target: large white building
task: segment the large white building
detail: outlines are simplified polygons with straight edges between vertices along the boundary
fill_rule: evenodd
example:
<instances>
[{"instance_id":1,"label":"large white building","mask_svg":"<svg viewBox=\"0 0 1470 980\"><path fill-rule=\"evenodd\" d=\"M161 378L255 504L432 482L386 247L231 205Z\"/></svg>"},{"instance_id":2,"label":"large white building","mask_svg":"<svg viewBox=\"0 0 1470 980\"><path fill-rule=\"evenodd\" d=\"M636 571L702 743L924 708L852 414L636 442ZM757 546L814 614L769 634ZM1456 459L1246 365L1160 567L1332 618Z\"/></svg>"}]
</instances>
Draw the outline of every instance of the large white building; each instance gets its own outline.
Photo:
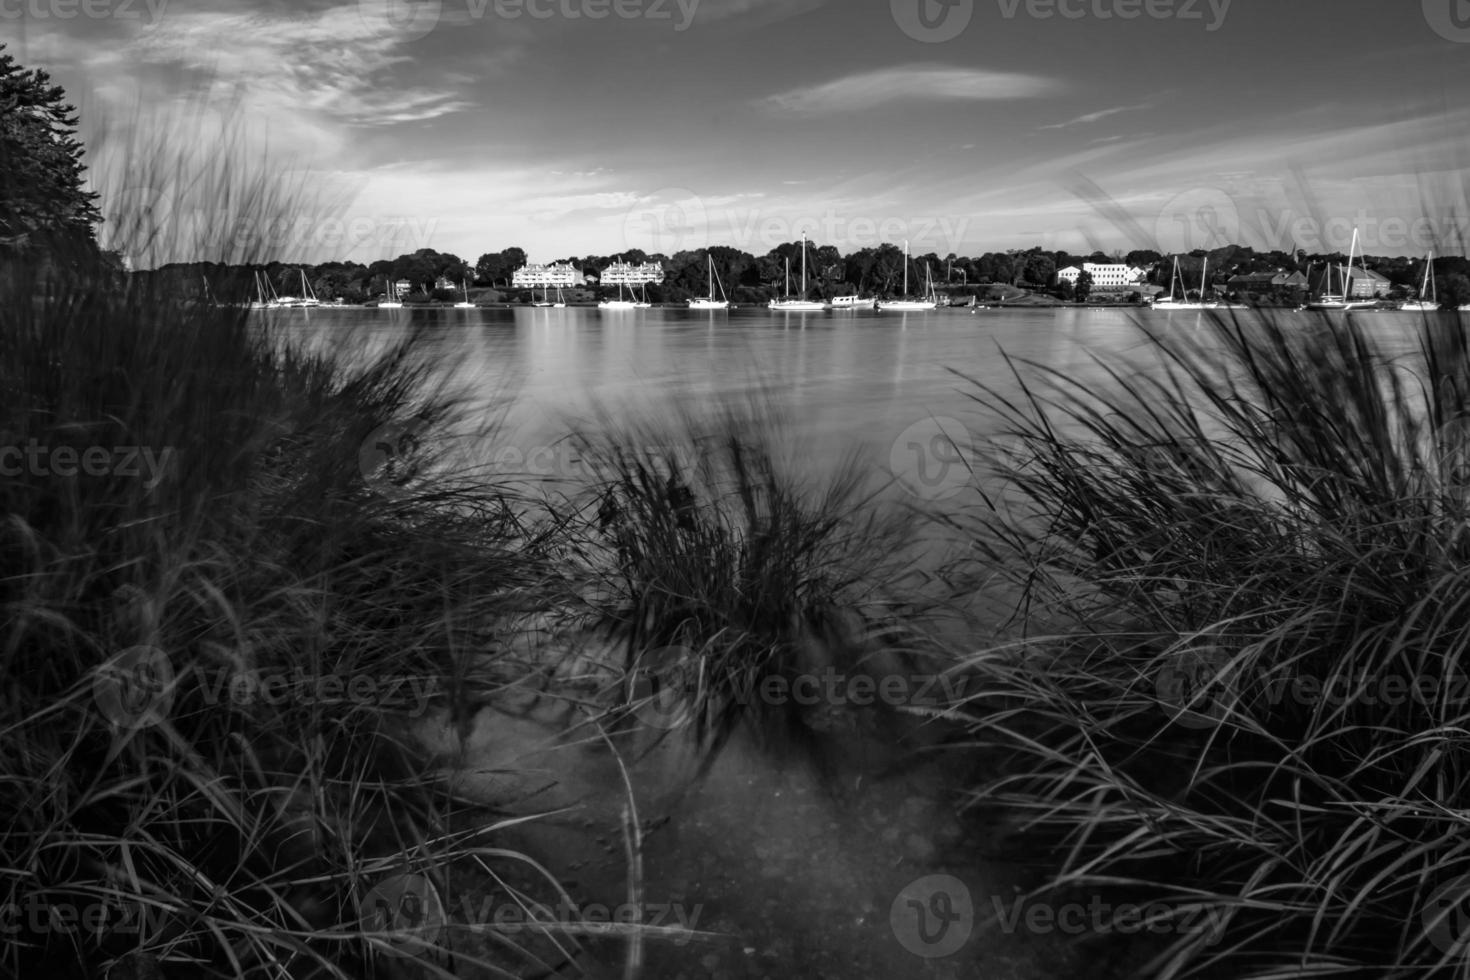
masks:
<instances>
[{"instance_id":1,"label":"large white building","mask_svg":"<svg viewBox=\"0 0 1470 980\"><path fill-rule=\"evenodd\" d=\"M612 263L601 272L601 286L634 285L649 283L661 283L664 278L664 270L659 262L648 262L635 265L631 263Z\"/></svg>"},{"instance_id":2,"label":"large white building","mask_svg":"<svg viewBox=\"0 0 1470 980\"><path fill-rule=\"evenodd\" d=\"M1120 289L1136 285L1144 281L1147 275L1146 270L1124 264L1101 264L1084 262L1080 269L1074 266L1067 267L1057 272L1058 279L1067 281L1074 286L1081 273L1085 271L1091 274L1093 289Z\"/></svg>"},{"instance_id":3,"label":"large white building","mask_svg":"<svg viewBox=\"0 0 1470 980\"><path fill-rule=\"evenodd\" d=\"M568 263L554 263L549 265L537 264L528 264L513 273L513 286L519 288L562 287L573 287L583 285L585 280L582 274Z\"/></svg>"}]
</instances>

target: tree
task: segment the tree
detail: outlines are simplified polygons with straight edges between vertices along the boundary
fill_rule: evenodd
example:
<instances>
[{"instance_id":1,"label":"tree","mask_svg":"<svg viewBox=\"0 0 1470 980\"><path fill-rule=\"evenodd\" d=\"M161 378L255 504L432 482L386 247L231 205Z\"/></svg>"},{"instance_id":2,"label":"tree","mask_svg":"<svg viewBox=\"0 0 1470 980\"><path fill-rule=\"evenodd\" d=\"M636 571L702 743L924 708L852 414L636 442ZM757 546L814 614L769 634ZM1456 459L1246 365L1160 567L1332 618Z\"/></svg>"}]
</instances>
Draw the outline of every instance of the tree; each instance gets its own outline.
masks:
<instances>
[{"instance_id":1,"label":"tree","mask_svg":"<svg viewBox=\"0 0 1470 980\"><path fill-rule=\"evenodd\" d=\"M102 219L96 205L97 194L83 190L83 147L75 137L77 121L74 107L64 102L64 89L53 85L45 71L22 69L0 44L0 238L13 240L26 236L61 236L95 245L95 227Z\"/></svg>"},{"instance_id":2,"label":"tree","mask_svg":"<svg viewBox=\"0 0 1470 980\"><path fill-rule=\"evenodd\" d=\"M1075 283L1073 291L1074 298L1076 302L1082 303L1086 302L1091 292L1093 284L1093 276L1089 271L1083 270L1078 276Z\"/></svg>"}]
</instances>

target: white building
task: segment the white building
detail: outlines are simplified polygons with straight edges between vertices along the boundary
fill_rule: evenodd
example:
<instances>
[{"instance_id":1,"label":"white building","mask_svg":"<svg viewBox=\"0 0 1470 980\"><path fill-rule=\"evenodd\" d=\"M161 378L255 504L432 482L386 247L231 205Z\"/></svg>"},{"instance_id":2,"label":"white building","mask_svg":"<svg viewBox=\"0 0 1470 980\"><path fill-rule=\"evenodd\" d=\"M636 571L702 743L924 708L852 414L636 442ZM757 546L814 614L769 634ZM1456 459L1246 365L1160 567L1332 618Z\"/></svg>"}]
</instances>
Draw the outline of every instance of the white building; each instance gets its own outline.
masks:
<instances>
[{"instance_id":1,"label":"white building","mask_svg":"<svg viewBox=\"0 0 1470 980\"><path fill-rule=\"evenodd\" d=\"M659 262L635 264L629 263L613 263L603 270L601 276L601 286L633 285L648 283L661 283L664 278L664 270Z\"/></svg>"},{"instance_id":2,"label":"white building","mask_svg":"<svg viewBox=\"0 0 1470 980\"><path fill-rule=\"evenodd\" d=\"M1085 271L1091 274L1093 289L1121 289L1136 285L1144 281L1147 274L1145 270L1123 264L1101 264L1084 262L1080 269L1074 266L1069 266L1057 272L1058 279L1067 281L1074 286L1081 273Z\"/></svg>"},{"instance_id":3,"label":"white building","mask_svg":"<svg viewBox=\"0 0 1470 980\"><path fill-rule=\"evenodd\" d=\"M529 264L513 273L513 286L519 288L562 287L572 287L584 285L584 276L568 263L554 263L549 265Z\"/></svg>"}]
</instances>

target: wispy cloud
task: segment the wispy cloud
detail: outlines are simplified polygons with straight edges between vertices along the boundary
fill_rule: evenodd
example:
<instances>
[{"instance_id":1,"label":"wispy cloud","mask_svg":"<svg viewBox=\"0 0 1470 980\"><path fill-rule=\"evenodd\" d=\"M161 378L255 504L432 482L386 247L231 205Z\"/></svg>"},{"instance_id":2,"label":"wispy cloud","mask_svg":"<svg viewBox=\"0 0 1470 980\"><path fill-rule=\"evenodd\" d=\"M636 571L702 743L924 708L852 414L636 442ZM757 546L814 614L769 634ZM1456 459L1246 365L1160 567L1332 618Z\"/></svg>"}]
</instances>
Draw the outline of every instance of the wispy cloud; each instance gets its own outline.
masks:
<instances>
[{"instance_id":1,"label":"wispy cloud","mask_svg":"<svg viewBox=\"0 0 1470 980\"><path fill-rule=\"evenodd\" d=\"M1125 112L1146 110L1154 107L1150 102L1141 104L1117 106L1081 115L1061 123L1051 124L1040 126L1039 129L1043 130L1062 129L1077 125L1094 123L1108 117Z\"/></svg>"},{"instance_id":2,"label":"wispy cloud","mask_svg":"<svg viewBox=\"0 0 1470 980\"><path fill-rule=\"evenodd\" d=\"M901 101L997 101L1037 97L1058 90L1056 82L1040 76L986 70L916 65L887 68L847 75L814 87L800 87L764 98L760 103L773 110L799 114L848 111Z\"/></svg>"}]
</instances>

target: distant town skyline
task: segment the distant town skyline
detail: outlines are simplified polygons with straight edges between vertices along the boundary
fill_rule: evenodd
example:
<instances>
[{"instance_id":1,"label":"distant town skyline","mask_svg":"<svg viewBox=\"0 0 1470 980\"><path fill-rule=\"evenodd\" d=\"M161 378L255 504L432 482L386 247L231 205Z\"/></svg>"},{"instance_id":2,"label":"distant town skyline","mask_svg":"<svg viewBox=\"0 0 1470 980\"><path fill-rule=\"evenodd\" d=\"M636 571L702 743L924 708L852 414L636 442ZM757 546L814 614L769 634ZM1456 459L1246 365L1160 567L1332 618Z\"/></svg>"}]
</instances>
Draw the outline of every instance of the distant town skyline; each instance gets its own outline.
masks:
<instances>
[{"instance_id":1,"label":"distant town skyline","mask_svg":"<svg viewBox=\"0 0 1470 980\"><path fill-rule=\"evenodd\" d=\"M1463 253L1467 115L1464 76L1470 29L1454 17L1454 1L1044 0L375 0L291 5L273 0L23 0L0 12L10 50L24 65L48 70L81 111L97 189L132 193L118 147L162 136L210 148L207 133L236 126L245 153L288 172L304 171L332 203L280 236L282 261L373 260L424 246L474 259L483 249L519 245L535 261L636 249L651 253L726 244L758 255L803 234L845 251L909 239L914 252L973 254L1008 248L1185 251L1234 243L1264 249L1346 250L1353 227L1373 254ZM158 242L145 264L183 259Z\"/></svg>"}]
</instances>

